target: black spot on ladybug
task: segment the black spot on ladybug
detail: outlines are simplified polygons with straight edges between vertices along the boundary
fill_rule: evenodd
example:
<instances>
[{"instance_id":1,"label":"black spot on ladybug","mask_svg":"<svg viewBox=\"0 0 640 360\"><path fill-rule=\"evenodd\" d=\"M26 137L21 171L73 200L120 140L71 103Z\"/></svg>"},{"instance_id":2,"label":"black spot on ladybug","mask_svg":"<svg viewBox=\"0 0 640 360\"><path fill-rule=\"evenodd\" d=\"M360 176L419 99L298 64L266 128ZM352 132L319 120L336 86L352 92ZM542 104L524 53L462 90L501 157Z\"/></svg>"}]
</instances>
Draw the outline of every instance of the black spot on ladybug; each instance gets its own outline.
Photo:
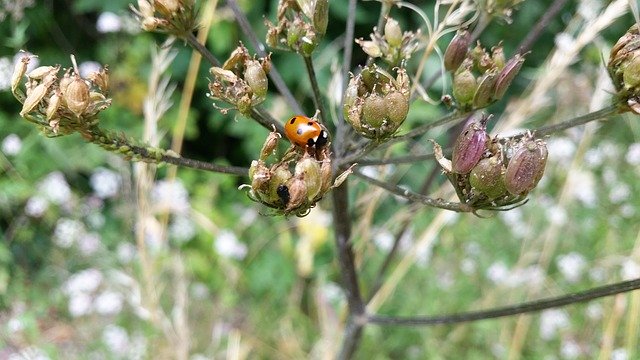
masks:
<instances>
[{"instance_id":1,"label":"black spot on ladybug","mask_svg":"<svg viewBox=\"0 0 640 360\"><path fill-rule=\"evenodd\" d=\"M314 125L314 122L311 122L311 121L306 124L311 127Z\"/></svg>"},{"instance_id":2,"label":"black spot on ladybug","mask_svg":"<svg viewBox=\"0 0 640 360\"><path fill-rule=\"evenodd\" d=\"M311 147L316 143L314 139L313 138L309 138L307 141L307 145Z\"/></svg>"},{"instance_id":3,"label":"black spot on ladybug","mask_svg":"<svg viewBox=\"0 0 640 360\"><path fill-rule=\"evenodd\" d=\"M280 199L282 202L283 206L285 206L289 203L290 199L290 194L287 186L283 184L282 184L278 186L277 190L277 194Z\"/></svg>"},{"instance_id":4,"label":"black spot on ladybug","mask_svg":"<svg viewBox=\"0 0 640 360\"><path fill-rule=\"evenodd\" d=\"M294 117L292 118L291 118L289 122L290 124L294 124L296 118Z\"/></svg>"}]
</instances>

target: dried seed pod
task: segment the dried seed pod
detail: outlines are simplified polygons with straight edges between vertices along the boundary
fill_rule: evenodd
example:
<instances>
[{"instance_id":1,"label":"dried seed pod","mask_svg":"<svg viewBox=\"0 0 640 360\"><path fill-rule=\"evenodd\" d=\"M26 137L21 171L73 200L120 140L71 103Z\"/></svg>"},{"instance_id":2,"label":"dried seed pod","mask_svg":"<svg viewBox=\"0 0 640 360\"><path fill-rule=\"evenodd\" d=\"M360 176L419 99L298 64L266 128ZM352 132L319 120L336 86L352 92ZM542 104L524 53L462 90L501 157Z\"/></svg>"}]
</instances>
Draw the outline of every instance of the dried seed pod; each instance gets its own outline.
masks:
<instances>
[{"instance_id":1,"label":"dried seed pod","mask_svg":"<svg viewBox=\"0 0 640 360\"><path fill-rule=\"evenodd\" d=\"M282 194L282 187L287 185L287 183L291 180L293 176L286 166L277 166L271 169L271 179L269 182L269 186L267 195L264 201L273 206L284 207L289 202L284 200Z\"/></svg>"},{"instance_id":2,"label":"dried seed pod","mask_svg":"<svg viewBox=\"0 0 640 360\"><path fill-rule=\"evenodd\" d=\"M24 117L24 116L32 111L42 100L46 94L48 90L49 86L44 82L37 85L33 90L29 92L26 98L22 108L20 112L20 116Z\"/></svg>"},{"instance_id":3,"label":"dried seed pod","mask_svg":"<svg viewBox=\"0 0 640 360\"><path fill-rule=\"evenodd\" d=\"M498 77L497 69L492 69L484 74L481 78L478 83L477 89L474 95L473 101L473 105L475 109L480 109L485 107L489 105L493 102L493 97L495 92L495 88Z\"/></svg>"},{"instance_id":4,"label":"dried seed pod","mask_svg":"<svg viewBox=\"0 0 640 360\"><path fill-rule=\"evenodd\" d=\"M304 180L298 177L293 177L286 185L289 195L289 200L287 205L285 211L289 212L303 205L307 197L307 186Z\"/></svg>"},{"instance_id":5,"label":"dried seed pod","mask_svg":"<svg viewBox=\"0 0 640 360\"><path fill-rule=\"evenodd\" d=\"M12 76L11 81L11 85L12 93L16 94L16 89L17 89L22 79L26 72L28 65L31 60L31 56L24 55L20 59L16 64Z\"/></svg>"},{"instance_id":6,"label":"dried seed pod","mask_svg":"<svg viewBox=\"0 0 640 360\"><path fill-rule=\"evenodd\" d=\"M392 18L388 18L385 24L384 31L384 37L387 42L390 46L395 47L401 45L403 36L402 31L399 25L398 21Z\"/></svg>"},{"instance_id":7,"label":"dried seed pod","mask_svg":"<svg viewBox=\"0 0 640 360\"><path fill-rule=\"evenodd\" d=\"M494 98L497 100L501 99L503 97L510 85L513 80L519 72L525 59L522 55L517 54L512 58L508 60L504 67L499 74L496 82Z\"/></svg>"},{"instance_id":8,"label":"dried seed pod","mask_svg":"<svg viewBox=\"0 0 640 360\"><path fill-rule=\"evenodd\" d=\"M505 175L505 184L507 189L511 194L518 195L525 195L537 185L544 172L548 155L547 147L544 141L540 140L528 139L516 151L508 163Z\"/></svg>"},{"instance_id":9,"label":"dried seed pod","mask_svg":"<svg viewBox=\"0 0 640 360\"><path fill-rule=\"evenodd\" d=\"M56 67L52 66L41 66L29 72L27 75L30 79L35 79L37 80L42 79L47 75L53 72L57 73L58 69L59 71L59 66Z\"/></svg>"},{"instance_id":10,"label":"dried seed pod","mask_svg":"<svg viewBox=\"0 0 640 360\"><path fill-rule=\"evenodd\" d=\"M455 141L452 156L452 172L460 174L468 174L478 162L481 158L486 149L486 145L489 138L486 131L486 117L478 121L469 123Z\"/></svg>"},{"instance_id":11,"label":"dried seed pod","mask_svg":"<svg viewBox=\"0 0 640 360\"><path fill-rule=\"evenodd\" d=\"M504 180L504 175L506 170L502 163L499 156L496 155L489 158L481 159L472 170L469 177L470 185L477 191L485 195L490 199L496 198L506 193L506 188Z\"/></svg>"},{"instance_id":12,"label":"dried seed pod","mask_svg":"<svg viewBox=\"0 0 640 360\"><path fill-rule=\"evenodd\" d=\"M253 190L259 193L265 193L268 189L268 185L271 178L271 172L264 162L260 160L254 160L251 164L249 171L249 178L251 182L251 186Z\"/></svg>"},{"instance_id":13,"label":"dried seed pod","mask_svg":"<svg viewBox=\"0 0 640 360\"><path fill-rule=\"evenodd\" d=\"M63 94L63 98L65 102L67 107L76 117L80 117L88 107L90 98L90 91L89 87L83 79L76 75L68 86Z\"/></svg>"},{"instance_id":14,"label":"dried seed pod","mask_svg":"<svg viewBox=\"0 0 640 360\"><path fill-rule=\"evenodd\" d=\"M271 155L274 151L281 136L278 132L274 130L270 133L265 141L261 150L260 157L261 160L264 160Z\"/></svg>"},{"instance_id":15,"label":"dried seed pod","mask_svg":"<svg viewBox=\"0 0 640 360\"><path fill-rule=\"evenodd\" d=\"M57 90L49 99L48 105L46 111L46 119L49 120L53 119L54 115L55 115L61 104L61 94L59 90Z\"/></svg>"},{"instance_id":16,"label":"dried seed pod","mask_svg":"<svg viewBox=\"0 0 640 360\"><path fill-rule=\"evenodd\" d=\"M355 41L361 46L361 47L364 52L369 56L373 58L377 58L382 56L383 54L381 49L377 43L373 41L367 41L360 39Z\"/></svg>"},{"instance_id":17,"label":"dried seed pod","mask_svg":"<svg viewBox=\"0 0 640 360\"><path fill-rule=\"evenodd\" d=\"M266 95L268 88L268 83L267 76L263 68L260 63L256 60L251 60L247 62L246 67L244 73L244 78L248 85L256 96L262 98Z\"/></svg>"},{"instance_id":18,"label":"dried seed pod","mask_svg":"<svg viewBox=\"0 0 640 360\"><path fill-rule=\"evenodd\" d=\"M471 34L466 30L459 30L450 43L447 48L444 55L444 65L446 70L451 72L455 72L460 66L466 57L471 40Z\"/></svg>"}]
</instances>

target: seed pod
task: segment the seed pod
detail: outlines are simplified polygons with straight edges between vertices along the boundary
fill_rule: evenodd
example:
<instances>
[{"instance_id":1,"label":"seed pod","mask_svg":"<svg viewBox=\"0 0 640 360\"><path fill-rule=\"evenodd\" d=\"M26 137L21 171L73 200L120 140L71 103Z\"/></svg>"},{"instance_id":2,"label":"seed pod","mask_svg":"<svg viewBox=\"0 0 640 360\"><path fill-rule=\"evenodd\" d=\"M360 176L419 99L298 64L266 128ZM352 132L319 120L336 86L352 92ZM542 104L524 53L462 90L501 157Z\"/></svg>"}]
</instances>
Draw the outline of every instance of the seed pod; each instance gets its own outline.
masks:
<instances>
[{"instance_id":1,"label":"seed pod","mask_svg":"<svg viewBox=\"0 0 640 360\"><path fill-rule=\"evenodd\" d=\"M387 94L384 98L384 102L386 109L388 118L393 125L394 131L403 123L407 116L409 109L409 99L396 90Z\"/></svg>"},{"instance_id":2,"label":"seed pod","mask_svg":"<svg viewBox=\"0 0 640 360\"><path fill-rule=\"evenodd\" d=\"M382 125L387 115L387 110L385 100L386 99L376 93L372 93L364 99L362 111L362 119L364 123L378 130Z\"/></svg>"},{"instance_id":3,"label":"seed pod","mask_svg":"<svg viewBox=\"0 0 640 360\"><path fill-rule=\"evenodd\" d=\"M313 25L316 32L320 35L325 35L328 24L328 20L329 2L328 0L315 0L315 6L313 12Z\"/></svg>"},{"instance_id":4,"label":"seed pod","mask_svg":"<svg viewBox=\"0 0 640 360\"><path fill-rule=\"evenodd\" d=\"M263 68L257 60L249 60L246 65L244 73L244 78L248 85L256 96L262 98L266 95L268 88L268 83L267 76Z\"/></svg>"},{"instance_id":5,"label":"seed pod","mask_svg":"<svg viewBox=\"0 0 640 360\"><path fill-rule=\"evenodd\" d=\"M638 54L630 61L623 71L623 81L625 88L632 89L640 86L640 54Z\"/></svg>"},{"instance_id":6,"label":"seed pod","mask_svg":"<svg viewBox=\"0 0 640 360\"><path fill-rule=\"evenodd\" d=\"M11 82L11 88L14 95L18 87L22 78L25 74L29 63L31 60L31 56L24 55L20 59L16 64L12 75Z\"/></svg>"},{"instance_id":7,"label":"seed pod","mask_svg":"<svg viewBox=\"0 0 640 360\"><path fill-rule=\"evenodd\" d=\"M525 59L522 55L517 54L506 63L504 67L501 71L496 82L494 98L498 100L502 98L513 80L519 72Z\"/></svg>"},{"instance_id":8,"label":"seed pod","mask_svg":"<svg viewBox=\"0 0 640 360\"><path fill-rule=\"evenodd\" d=\"M489 158L481 159L471 171L469 179L470 184L474 189L492 199L496 198L502 195L507 191L504 181L505 168L502 163L499 156L496 155Z\"/></svg>"},{"instance_id":9,"label":"seed pod","mask_svg":"<svg viewBox=\"0 0 640 360\"><path fill-rule=\"evenodd\" d=\"M452 157L452 172L460 174L467 174L471 171L481 158L486 148L486 144L489 139L486 130L486 117L479 121L475 121L466 126L466 127L458 137L455 142Z\"/></svg>"},{"instance_id":10,"label":"seed pod","mask_svg":"<svg viewBox=\"0 0 640 360\"><path fill-rule=\"evenodd\" d=\"M506 60L505 57L502 45L498 45L498 46L492 48L492 53L491 58L495 67L499 70L501 70L504 68Z\"/></svg>"},{"instance_id":11,"label":"seed pod","mask_svg":"<svg viewBox=\"0 0 640 360\"><path fill-rule=\"evenodd\" d=\"M398 21L392 18L388 18L385 25L384 30L384 37L388 44L392 47L396 47L401 45L403 36L402 31L399 25Z\"/></svg>"},{"instance_id":12,"label":"seed pod","mask_svg":"<svg viewBox=\"0 0 640 360\"><path fill-rule=\"evenodd\" d=\"M107 68L103 67L98 71L90 73L87 78L101 90L102 92L107 93L109 90L109 73Z\"/></svg>"},{"instance_id":13,"label":"seed pod","mask_svg":"<svg viewBox=\"0 0 640 360\"><path fill-rule=\"evenodd\" d=\"M376 42L372 41L356 40L357 43L361 46L363 51L369 56L373 58L381 57L383 54L380 48L377 44Z\"/></svg>"},{"instance_id":14,"label":"seed pod","mask_svg":"<svg viewBox=\"0 0 640 360\"><path fill-rule=\"evenodd\" d=\"M297 177L293 177L286 185L288 189L289 195L289 201L287 205L285 210L289 212L299 207L304 203L307 198L307 186L304 180Z\"/></svg>"},{"instance_id":15,"label":"seed pod","mask_svg":"<svg viewBox=\"0 0 640 360\"><path fill-rule=\"evenodd\" d=\"M545 142L541 140L528 139L521 147L517 149L507 166L505 177L505 184L507 189L511 194L518 195L525 195L537 185L544 172L548 155L547 148Z\"/></svg>"},{"instance_id":16,"label":"seed pod","mask_svg":"<svg viewBox=\"0 0 640 360\"><path fill-rule=\"evenodd\" d=\"M475 76L473 75L471 71L467 69L460 72L454 75L452 89L453 87L453 94L455 98L459 105L463 107L472 103L475 94L477 89L477 84Z\"/></svg>"},{"instance_id":17,"label":"seed pod","mask_svg":"<svg viewBox=\"0 0 640 360\"><path fill-rule=\"evenodd\" d=\"M29 72L27 75L30 79L34 79L38 80L43 78L47 75L53 72L57 72L59 70L59 66L56 67L52 66L41 66Z\"/></svg>"},{"instance_id":18,"label":"seed pod","mask_svg":"<svg viewBox=\"0 0 640 360\"><path fill-rule=\"evenodd\" d=\"M76 76L67 87L65 93L64 91L63 97L67 107L76 117L80 117L87 108L89 104L90 96L89 91L89 87L83 79L78 76Z\"/></svg>"},{"instance_id":19,"label":"seed pod","mask_svg":"<svg viewBox=\"0 0 640 360\"><path fill-rule=\"evenodd\" d=\"M320 173L320 165L317 160L309 156L305 156L295 165L295 176L298 177L304 181L307 189L307 201L312 202L319 193L322 186L322 179Z\"/></svg>"},{"instance_id":20,"label":"seed pod","mask_svg":"<svg viewBox=\"0 0 640 360\"><path fill-rule=\"evenodd\" d=\"M264 143L262 148L261 151L260 160L264 160L271 155L274 151L277 145L277 143L281 136L278 132L274 131L272 131L268 136Z\"/></svg>"},{"instance_id":21,"label":"seed pod","mask_svg":"<svg viewBox=\"0 0 640 360\"><path fill-rule=\"evenodd\" d=\"M450 43L447 48L444 55L444 65L446 70L451 72L455 72L460 66L466 57L471 40L471 34L466 30L459 30Z\"/></svg>"},{"instance_id":22,"label":"seed pod","mask_svg":"<svg viewBox=\"0 0 640 360\"><path fill-rule=\"evenodd\" d=\"M324 160L323 159L320 169L321 178L322 184L320 192L322 194L326 193L330 188L332 184L332 174L333 176L332 169L331 160L328 158Z\"/></svg>"},{"instance_id":23,"label":"seed pod","mask_svg":"<svg viewBox=\"0 0 640 360\"><path fill-rule=\"evenodd\" d=\"M478 84L476 92L473 99L473 104L474 108L479 109L483 108L489 105L493 102L493 98L495 90L496 83L498 78L497 70L493 69L483 75Z\"/></svg>"},{"instance_id":24,"label":"seed pod","mask_svg":"<svg viewBox=\"0 0 640 360\"><path fill-rule=\"evenodd\" d=\"M29 113L39 104L46 94L48 90L48 87L46 83L42 82L35 87L32 91L30 91L26 98L22 108L20 112L20 116L24 117L25 115Z\"/></svg>"},{"instance_id":25,"label":"seed pod","mask_svg":"<svg viewBox=\"0 0 640 360\"><path fill-rule=\"evenodd\" d=\"M49 99L48 105L46 111L46 117L47 121L52 119L59 108L61 104L61 94L59 90L57 90Z\"/></svg>"},{"instance_id":26,"label":"seed pod","mask_svg":"<svg viewBox=\"0 0 640 360\"><path fill-rule=\"evenodd\" d=\"M259 193L264 193L268 188L268 184L271 179L271 172L264 162L260 160L253 160L249 169L249 178L251 182L251 186L253 190Z\"/></svg>"},{"instance_id":27,"label":"seed pod","mask_svg":"<svg viewBox=\"0 0 640 360\"><path fill-rule=\"evenodd\" d=\"M291 181L292 175L286 166L277 166L271 169L271 179L269 182L268 193L265 202L276 206L280 205L284 207L288 201L283 201L282 194L282 186L286 186L287 182Z\"/></svg>"}]
</instances>

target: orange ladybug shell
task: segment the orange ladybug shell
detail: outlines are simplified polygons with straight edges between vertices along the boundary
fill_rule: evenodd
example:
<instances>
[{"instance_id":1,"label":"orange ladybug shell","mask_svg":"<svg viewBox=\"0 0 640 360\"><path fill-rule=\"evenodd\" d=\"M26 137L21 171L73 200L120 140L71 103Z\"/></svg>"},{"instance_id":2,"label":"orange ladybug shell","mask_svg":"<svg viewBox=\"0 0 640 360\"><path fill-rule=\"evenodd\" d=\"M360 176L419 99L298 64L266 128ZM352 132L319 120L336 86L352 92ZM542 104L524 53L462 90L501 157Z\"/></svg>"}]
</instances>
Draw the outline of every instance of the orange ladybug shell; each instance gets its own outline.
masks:
<instances>
[{"instance_id":1,"label":"orange ladybug shell","mask_svg":"<svg viewBox=\"0 0 640 360\"><path fill-rule=\"evenodd\" d=\"M328 134L327 132L320 123L305 116L301 115L297 115L288 120L285 126L285 135L292 143L302 148L311 147L322 147L328 142Z\"/></svg>"}]
</instances>

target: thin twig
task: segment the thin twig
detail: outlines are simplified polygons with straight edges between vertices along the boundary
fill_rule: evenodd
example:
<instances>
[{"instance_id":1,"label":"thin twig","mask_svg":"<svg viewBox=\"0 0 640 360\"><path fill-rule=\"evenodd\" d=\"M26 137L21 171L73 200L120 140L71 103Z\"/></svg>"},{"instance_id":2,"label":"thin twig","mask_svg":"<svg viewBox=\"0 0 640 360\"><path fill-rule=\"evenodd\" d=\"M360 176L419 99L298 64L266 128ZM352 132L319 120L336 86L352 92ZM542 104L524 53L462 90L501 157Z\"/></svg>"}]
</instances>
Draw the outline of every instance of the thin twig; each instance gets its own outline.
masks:
<instances>
[{"instance_id":1,"label":"thin twig","mask_svg":"<svg viewBox=\"0 0 640 360\"><path fill-rule=\"evenodd\" d=\"M520 43L517 48L519 54L524 54L530 51L533 45L542 34L547 27L549 23L552 19L556 18L558 14L569 0L556 0L548 7L546 11L543 15L534 26L527 34L527 35Z\"/></svg>"},{"instance_id":2,"label":"thin twig","mask_svg":"<svg viewBox=\"0 0 640 360\"><path fill-rule=\"evenodd\" d=\"M213 66L219 67L221 64L219 60L203 45L199 42L197 38L190 32L185 38L188 44L197 51Z\"/></svg>"},{"instance_id":3,"label":"thin twig","mask_svg":"<svg viewBox=\"0 0 640 360\"><path fill-rule=\"evenodd\" d=\"M372 178L363 174L359 171L354 171L354 175L368 182L373 185L380 187L394 194L404 198L411 202L424 204L425 205L452 211L459 212L472 212L474 209L470 206L466 204L446 201L440 198L436 199L416 193L410 190Z\"/></svg>"},{"instance_id":4,"label":"thin twig","mask_svg":"<svg viewBox=\"0 0 640 360\"><path fill-rule=\"evenodd\" d=\"M372 324L385 325L416 326L421 326L441 324L452 324L490 319L528 313L537 312L551 308L555 308L605 297L640 289L640 278L628 281L620 282L595 288L581 292L540 300L515 305L480 311L434 316L398 317L375 315L368 316L368 322Z\"/></svg>"},{"instance_id":5,"label":"thin twig","mask_svg":"<svg viewBox=\"0 0 640 360\"><path fill-rule=\"evenodd\" d=\"M310 56L303 56L306 68L311 85L313 93L313 99L314 105L320 112L319 118L322 123L325 123L325 121L327 114L325 110L322 98L322 94L319 87L312 59Z\"/></svg>"},{"instance_id":6,"label":"thin twig","mask_svg":"<svg viewBox=\"0 0 640 360\"><path fill-rule=\"evenodd\" d=\"M374 27L374 32L378 35L382 35L383 28L385 27L387 19L391 9L391 3L386 1L381 1L381 8L377 24L375 28ZM366 66L371 66L376 59L370 56L366 59Z\"/></svg>"},{"instance_id":7,"label":"thin twig","mask_svg":"<svg viewBox=\"0 0 640 360\"><path fill-rule=\"evenodd\" d=\"M540 128L536 130L532 131L536 136L541 137L565 130L573 127L585 124L589 122L604 119L618 112L618 105L614 104L603 109L580 116L560 123L546 126Z\"/></svg>"},{"instance_id":8,"label":"thin twig","mask_svg":"<svg viewBox=\"0 0 640 360\"><path fill-rule=\"evenodd\" d=\"M236 0L226 0L227 4L231 9L241 29L251 44L254 49L260 57L266 57L267 55L265 46L258 38L256 34L253 30L246 16L239 7ZM295 113L301 114L303 111L300 105L293 95L281 76L274 64L272 64L269 72L269 76L281 95L282 95L289 106Z\"/></svg>"},{"instance_id":9,"label":"thin twig","mask_svg":"<svg viewBox=\"0 0 640 360\"><path fill-rule=\"evenodd\" d=\"M351 64L353 52L354 37L355 17L357 4L357 0L349 0L348 10L348 14L345 31L344 44L344 52L342 68L342 81L341 94L345 91L349 81L349 74L351 70ZM345 123L344 116L342 111L338 111L338 118L336 124L336 132L334 149L337 157L342 157L345 149L348 145L346 135L349 130ZM340 109L342 109L344 99L341 98Z\"/></svg>"}]
</instances>

